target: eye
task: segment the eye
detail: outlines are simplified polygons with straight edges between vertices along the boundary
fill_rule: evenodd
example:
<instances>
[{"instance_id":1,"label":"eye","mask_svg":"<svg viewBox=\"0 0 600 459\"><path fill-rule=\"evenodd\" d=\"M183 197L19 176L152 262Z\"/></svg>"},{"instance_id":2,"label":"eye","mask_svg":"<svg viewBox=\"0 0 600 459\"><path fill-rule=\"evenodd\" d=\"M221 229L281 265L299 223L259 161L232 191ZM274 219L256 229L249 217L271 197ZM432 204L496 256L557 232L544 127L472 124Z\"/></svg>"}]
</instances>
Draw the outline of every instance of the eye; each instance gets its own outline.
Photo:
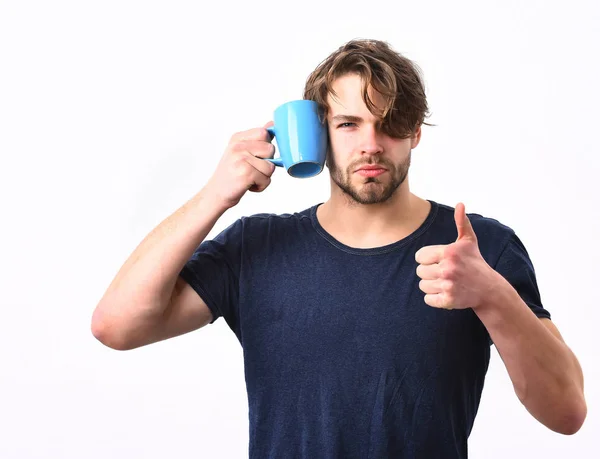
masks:
<instances>
[{"instance_id":1,"label":"eye","mask_svg":"<svg viewBox=\"0 0 600 459\"><path fill-rule=\"evenodd\" d=\"M338 125L338 128L344 128L349 127L356 126L356 124L351 122L346 122Z\"/></svg>"}]
</instances>

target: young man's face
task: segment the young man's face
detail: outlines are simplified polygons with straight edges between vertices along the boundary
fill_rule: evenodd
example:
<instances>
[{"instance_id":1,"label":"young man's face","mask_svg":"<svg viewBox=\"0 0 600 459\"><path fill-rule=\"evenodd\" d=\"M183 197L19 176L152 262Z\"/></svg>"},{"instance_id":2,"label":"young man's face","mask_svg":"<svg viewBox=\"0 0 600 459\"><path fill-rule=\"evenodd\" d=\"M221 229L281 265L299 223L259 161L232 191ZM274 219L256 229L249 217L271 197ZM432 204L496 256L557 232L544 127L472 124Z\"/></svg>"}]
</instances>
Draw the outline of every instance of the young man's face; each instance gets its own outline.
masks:
<instances>
[{"instance_id":1,"label":"young man's face","mask_svg":"<svg viewBox=\"0 0 600 459\"><path fill-rule=\"evenodd\" d=\"M332 179L338 187L354 201L361 204L374 204L384 202L389 199L406 178L410 164L411 150L419 143L421 132L420 127L412 138L406 139L393 138L381 132L377 118L369 111L362 98L362 80L357 74L347 74L337 79L332 85L337 97L328 96L327 102L329 107L327 119L329 129L330 149L328 157L328 165ZM375 106L380 107L383 100L381 96L370 88L369 95Z\"/></svg>"}]
</instances>

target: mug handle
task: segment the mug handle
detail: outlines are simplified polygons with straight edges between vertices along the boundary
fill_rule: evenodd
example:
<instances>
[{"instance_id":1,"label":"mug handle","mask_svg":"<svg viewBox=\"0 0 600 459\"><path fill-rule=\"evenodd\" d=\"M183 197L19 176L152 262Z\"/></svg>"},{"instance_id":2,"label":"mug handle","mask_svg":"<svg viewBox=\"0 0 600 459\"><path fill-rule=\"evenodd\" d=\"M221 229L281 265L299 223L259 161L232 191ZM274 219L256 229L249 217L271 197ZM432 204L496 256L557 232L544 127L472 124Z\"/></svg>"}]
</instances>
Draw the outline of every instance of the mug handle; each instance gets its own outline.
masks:
<instances>
[{"instance_id":1,"label":"mug handle","mask_svg":"<svg viewBox=\"0 0 600 459\"><path fill-rule=\"evenodd\" d=\"M270 162L276 166L280 167L284 167L284 166L282 158L262 158L265 160L269 162ZM271 142L275 137L275 131L273 127L268 127L267 130L271 137Z\"/></svg>"}]
</instances>

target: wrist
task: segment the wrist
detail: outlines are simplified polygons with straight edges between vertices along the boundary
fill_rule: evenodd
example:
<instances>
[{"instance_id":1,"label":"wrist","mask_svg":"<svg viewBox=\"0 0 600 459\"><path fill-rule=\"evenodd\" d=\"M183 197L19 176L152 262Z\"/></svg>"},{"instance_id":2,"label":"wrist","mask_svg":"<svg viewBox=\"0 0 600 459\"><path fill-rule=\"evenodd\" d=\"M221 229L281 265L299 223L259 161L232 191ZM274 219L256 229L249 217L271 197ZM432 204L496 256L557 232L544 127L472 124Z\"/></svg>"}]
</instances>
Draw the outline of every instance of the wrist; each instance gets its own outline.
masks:
<instances>
[{"instance_id":1,"label":"wrist","mask_svg":"<svg viewBox=\"0 0 600 459\"><path fill-rule=\"evenodd\" d=\"M515 294L518 298L518 294L506 279L500 274L493 270L493 274L490 278L489 288L478 305L474 310L481 320L489 320L494 317L499 318L505 314L511 306L515 304Z\"/></svg>"},{"instance_id":2,"label":"wrist","mask_svg":"<svg viewBox=\"0 0 600 459\"><path fill-rule=\"evenodd\" d=\"M218 188L214 188L209 183L198 193L197 198L203 202L203 208L209 208L220 216L228 210L236 205L236 203L229 200L224 197L218 192Z\"/></svg>"},{"instance_id":3,"label":"wrist","mask_svg":"<svg viewBox=\"0 0 600 459\"><path fill-rule=\"evenodd\" d=\"M510 294L509 289L512 290L512 287L504 277L492 268L490 266L488 275L487 277L486 288L483 293L478 304L472 309L479 311L483 311L496 310L506 303L507 299Z\"/></svg>"}]
</instances>

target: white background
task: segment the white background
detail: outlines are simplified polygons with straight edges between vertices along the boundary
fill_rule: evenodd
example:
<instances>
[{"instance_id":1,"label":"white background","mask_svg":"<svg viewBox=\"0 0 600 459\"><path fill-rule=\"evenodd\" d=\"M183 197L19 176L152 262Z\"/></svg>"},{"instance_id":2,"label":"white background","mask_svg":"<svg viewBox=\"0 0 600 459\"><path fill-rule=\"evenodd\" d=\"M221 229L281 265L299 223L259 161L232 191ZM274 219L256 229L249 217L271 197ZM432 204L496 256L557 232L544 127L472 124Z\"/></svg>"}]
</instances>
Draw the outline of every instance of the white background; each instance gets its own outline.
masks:
<instances>
[{"instance_id":1,"label":"white background","mask_svg":"<svg viewBox=\"0 0 600 459\"><path fill-rule=\"evenodd\" d=\"M133 351L116 352L94 340L89 327L92 312L115 273L145 235L205 185L232 133L265 124L278 104L301 97L305 78L322 59L351 38L379 38L417 62L424 71L434 127L425 127L422 142L414 152L409 182L415 194L453 206L463 200L467 210L495 218L515 229L527 247L536 268L543 301L584 368L589 415L582 429L574 437L555 434L534 420L518 402L505 369L495 350L470 444L472 458L597 458L600 417L599 295L598 143L600 8L595 0L560 2L532 1L256 2L244 3L184 1L0 1L0 254L1 283L0 356L0 458L242 458L247 456L247 405L240 344L222 319L198 332ZM328 173L309 180L294 180L278 169L270 188L262 194L249 194L217 223L211 237L239 216L260 212L293 212L328 199Z\"/></svg>"}]
</instances>

